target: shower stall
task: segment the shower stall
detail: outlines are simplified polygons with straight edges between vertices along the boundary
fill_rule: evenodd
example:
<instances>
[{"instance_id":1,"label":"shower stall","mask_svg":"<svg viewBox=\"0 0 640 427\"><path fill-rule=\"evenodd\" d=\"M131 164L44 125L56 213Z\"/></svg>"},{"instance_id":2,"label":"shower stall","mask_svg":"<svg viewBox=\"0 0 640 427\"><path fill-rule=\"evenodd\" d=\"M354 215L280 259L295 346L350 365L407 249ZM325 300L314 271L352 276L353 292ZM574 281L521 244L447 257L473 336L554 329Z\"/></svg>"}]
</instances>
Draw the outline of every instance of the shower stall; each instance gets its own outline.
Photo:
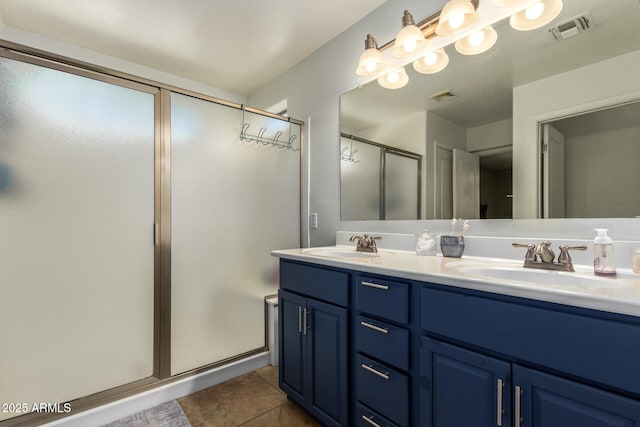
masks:
<instances>
[{"instance_id":1,"label":"shower stall","mask_svg":"<svg viewBox=\"0 0 640 427\"><path fill-rule=\"evenodd\" d=\"M272 248L300 246L300 202L302 122L83 64L1 41L0 52L0 335L4 343L0 358L0 400L21 403L0 414L0 422L39 420L31 405L45 402L75 411L91 406L98 398L107 401L148 388L179 375L205 369L265 350L264 297L277 291L277 261L269 256Z\"/></svg>"}]
</instances>

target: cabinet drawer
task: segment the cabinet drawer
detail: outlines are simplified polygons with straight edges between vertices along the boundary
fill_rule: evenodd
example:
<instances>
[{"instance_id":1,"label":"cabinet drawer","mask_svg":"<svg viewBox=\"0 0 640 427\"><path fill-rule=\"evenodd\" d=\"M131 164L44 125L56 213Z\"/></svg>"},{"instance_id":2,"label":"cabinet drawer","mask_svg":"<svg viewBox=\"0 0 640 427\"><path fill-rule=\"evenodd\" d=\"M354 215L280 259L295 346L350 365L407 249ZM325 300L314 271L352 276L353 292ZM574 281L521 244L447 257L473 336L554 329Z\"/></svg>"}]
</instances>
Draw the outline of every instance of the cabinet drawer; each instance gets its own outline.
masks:
<instances>
[{"instance_id":1,"label":"cabinet drawer","mask_svg":"<svg viewBox=\"0 0 640 427\"><path fill-rule=\"evenodd\" d=\"M589 310L573 311L560 307L504 301L487 297L438 290L424 287L421 291L421 328L452 339L488 349L516 359L532 363L640 395L640 370L637 365L640 358L640 324L634 323L604 318L595 311L591 317Z\"/></svg>"},{"instance_id":2,"label":"cabinet drawer","mask_svg":"<svg viewBox=\"0 0 640 427\"><path fill-rule=\"evenodd\" d=\"M280 288L291 291L320 300L343 306L348 306L349 298L349 274L345 272L285 261L281 261L280 266Z\"/></svg>"},{"instance_id":3,"label":"cabinet drawer","mask_svg":"<svg viewBox=\"0 0 640 427\"><path fill-rule=\"evenodd\" d=\"M398 282L369 276L359 275L356 278L356 309L367 313L371 315L378 316L401 323L408 323L409 319L408 312L408 299L409 285L406 283Z\"/></svg>"},{"instance_id":4,"label":"cabinet drawer","mask_svg":"<svg viewBox=\"0 0 640 427\"><path fill-rule=\"evenodd\" d=\"M356 427L397 427L397 425L388 420L376 412L370 409L358 402L356 406Z\"/></svg>"},{"instance_id":5,"label":"cabinet drawer","mask_svg":"<svg viewBox=\"0 0 640 427\"><path fill-rule=\"evenodd\" d=\"M390 325L384 322L373 319L363 316L356 316L356 349L360 351L406 371L409 369L409 334L408 330Z\"/></svg>"},{"instance_id":6,"label":"cabinet drawer","mask_svg":"<svg viewBox=\"0 0 640 427\"><path fill-rule=\"evenodd\" d=\"M358 353L356 357L356 396L359 401L396 423L403 426L408 426L409 418L409 380L407 376L383 364L378 363Z\"/></svg>"}]
</instances>

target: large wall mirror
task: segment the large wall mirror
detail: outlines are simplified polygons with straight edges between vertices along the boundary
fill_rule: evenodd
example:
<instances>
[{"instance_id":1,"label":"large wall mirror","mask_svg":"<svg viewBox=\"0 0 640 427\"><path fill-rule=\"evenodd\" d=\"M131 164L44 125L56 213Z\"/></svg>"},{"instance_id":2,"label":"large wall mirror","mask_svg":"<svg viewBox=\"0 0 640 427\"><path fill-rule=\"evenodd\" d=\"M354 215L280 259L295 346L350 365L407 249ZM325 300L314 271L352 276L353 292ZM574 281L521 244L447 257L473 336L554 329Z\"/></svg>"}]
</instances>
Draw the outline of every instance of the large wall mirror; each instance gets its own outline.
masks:
<instances>
[{"instance_id":1,"label":"large wall mirror","mask_svg":"<svg viewBox=\"0 0 640 427\"><path fill-rule=\"evenodd\" d=\"M405 68L410 82L402 89L385 89L373 81L342 95L340 101L340 129L343 133L421 155L419 214L421 219L475 218L559 218L635 217L640 215L640 110L640 37L640 2L636 0L565 0L561 15L543 28L526 32L513 30L506 20L494 24L499 40L488 52L472 56L462 56L451 46L445 47L450 63L442 72L428 75L417 73L409 63ZM356 209L347 207L358 198L344 197L358 191L353 185L354 165L372 173L365 160L355 153L351 162L341 160L341 186L349 185L349 192L341 191L342 220L359 220ZM345 149L349 141L341 137L341 149ZM415 196L406 202L416 204ZM554 38L553 28L560 36Z\"/></svg>"}]
</instances>

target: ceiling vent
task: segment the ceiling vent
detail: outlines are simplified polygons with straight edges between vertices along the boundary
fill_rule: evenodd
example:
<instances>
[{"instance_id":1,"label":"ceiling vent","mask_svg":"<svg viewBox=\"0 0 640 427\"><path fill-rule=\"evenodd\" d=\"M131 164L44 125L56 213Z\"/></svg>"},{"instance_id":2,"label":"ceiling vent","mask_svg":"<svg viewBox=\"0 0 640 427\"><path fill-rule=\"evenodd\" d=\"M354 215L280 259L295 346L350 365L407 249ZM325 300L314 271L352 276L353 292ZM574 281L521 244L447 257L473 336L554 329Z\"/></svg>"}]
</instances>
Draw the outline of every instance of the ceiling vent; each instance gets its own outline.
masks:
<instances>
[{"instance_id":1,"label":"ceiling vent","mask_svg":"<svg viewBox=\"0 0 640 427\"><path fill-rule=\"evenodd\" d=\"M563 40L575 36L584 31L592 29L595 25L589 11L583 14L566 21L548 30L556 40Z\"/></svg>"},{"instance_id":2,"label":"ceiling vent","mask_svg":"<svg viewBox=\"0 0 640 427\"><path fill-rule=\"evenodd\" d=\"M452 99L453 98L457 96L451 91L452 90L447 89L440 92L431 95L427 98L440 102Z\"/></svg>"}]
</instances>

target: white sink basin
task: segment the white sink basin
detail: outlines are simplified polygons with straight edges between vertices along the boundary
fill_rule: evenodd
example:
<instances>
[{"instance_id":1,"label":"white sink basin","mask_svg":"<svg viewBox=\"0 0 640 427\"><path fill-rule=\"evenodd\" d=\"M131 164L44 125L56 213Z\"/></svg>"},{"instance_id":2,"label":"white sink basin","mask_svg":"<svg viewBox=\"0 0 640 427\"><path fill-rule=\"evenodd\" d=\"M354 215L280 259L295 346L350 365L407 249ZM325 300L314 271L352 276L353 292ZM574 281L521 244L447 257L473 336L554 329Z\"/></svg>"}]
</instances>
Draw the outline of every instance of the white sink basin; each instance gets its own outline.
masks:
<instances>
[{"instance_id":1,"label":"white sink basin","mask_svg":"<svg viewBox=\"0 0 640 427\"><path fill-rule=\"evenodd\" d=\"M343 259L348 258L375 258L380 256L380 252L376 253L364 252L358 252L355 248L343 248L345 249L331 247L333 248L312 248L304 250L303 249L303 253L310 255ZM389 251L384 253L390 253Z\"/></svg>"},{"instance_id":2,"label":"white sink basin","mask_svg":"<svg viewBox=\"0 0 640 427\"><path fill-rule=\"evenodd\" d=\"M620 287L624 281L612 278L593 276L583 272L569 272L542 270L532 269L508 265L474 264L470 265L460 265L457 269L458 272L470 276L478 276L484 278L491 278L521 282L554 285L599 288L609 288Z\"/></svg>"}]
</instances>

